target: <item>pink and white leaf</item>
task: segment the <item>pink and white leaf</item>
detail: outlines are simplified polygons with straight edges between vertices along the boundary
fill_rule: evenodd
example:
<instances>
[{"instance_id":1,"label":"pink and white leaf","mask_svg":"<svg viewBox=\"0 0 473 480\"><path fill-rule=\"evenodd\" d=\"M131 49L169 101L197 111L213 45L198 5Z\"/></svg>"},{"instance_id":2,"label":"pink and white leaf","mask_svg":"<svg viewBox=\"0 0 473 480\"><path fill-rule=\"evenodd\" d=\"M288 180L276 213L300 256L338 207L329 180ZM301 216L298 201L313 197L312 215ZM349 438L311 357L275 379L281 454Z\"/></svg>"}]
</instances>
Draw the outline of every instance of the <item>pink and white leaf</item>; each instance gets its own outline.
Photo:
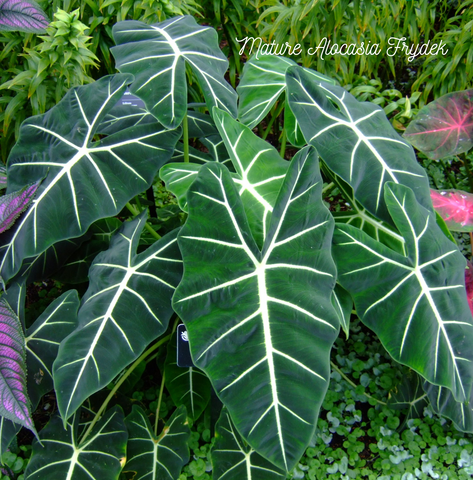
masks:
<instances>
[{"instance_id":1,"label":"pink and white leaf","mask_svg":"<svg viewBox=\"0 0 473 480\"><path fill-rule=\"evenodd\" d=\"M403 136L414 146L430 158L436 160L447 156L456 155L470 150L473 145L473 89L449 93L430 103L421 109L415 119L410 123Z\"/></svg>"},{"instance_id":2,"label":"pink and white leaf","mask_svg":"<svg viewBox=\"0 0 473 480\"><path fill-rule=\"evenodd\" d=\"M434 208L444 220L449 230L460 232L473 232L473 195L460 190L443 190L441 191L431 190L431 197Z\"/></svg>"}]
</instances>

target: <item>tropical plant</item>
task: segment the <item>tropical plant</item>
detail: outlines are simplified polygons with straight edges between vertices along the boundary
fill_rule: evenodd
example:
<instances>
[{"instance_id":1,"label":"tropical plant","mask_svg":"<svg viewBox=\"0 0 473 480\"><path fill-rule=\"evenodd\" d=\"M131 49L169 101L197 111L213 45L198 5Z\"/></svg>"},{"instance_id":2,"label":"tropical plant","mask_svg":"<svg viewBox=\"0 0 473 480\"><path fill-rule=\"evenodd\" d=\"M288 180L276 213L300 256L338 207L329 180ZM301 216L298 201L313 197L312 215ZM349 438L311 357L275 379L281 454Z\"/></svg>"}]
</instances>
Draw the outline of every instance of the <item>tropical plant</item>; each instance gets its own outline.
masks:
<instances>
[{"instance_id":1,"label":"tropical plant","mask_svg":"<svg viewBox=\"0 0 473 480\"><path fill-rule=\"evenodd\" d=\"M422 69L412 86L413 90L423 90L422 104L426 103L430 97L437 98L450 92L470 88L473 80L473 74L469 66L473 57L473 40L471 34L471 29L473 25L473 0L467 0L461 3L459 1L452 15L450 15L443 28L439 29L432 39L432 43L443 43L446 47L446 55L427 57L422 65Z\"/></svg>"},{"instance_id":2,"label":"tropical plant","mask_svg":"<svg viewBox=\"0 0 473 480\"><path fill-rule=\"evenodd\" d=\"M348 334L353 303L359 318L375 332L391 357L424 377L424 390L447 396L451 408L466 408L473 384L472 319L465 290L465 258L437 224L425 172L417 163L412 147L395 132L380 106L359 101L328 78L282 57L253 58L245 67L238 95L224 79L228 65L213 28L198 26L193 17L181 16L152 25L137 21L118 22L112 30L117 46L111 49L121 73L73 89L48 113L25 120L7 163L7 194L40 181L32 204L0 238L0 274L7 285L0 320L3 364L1 446L3 452L22 424L37 435L25 479L118 479L122 470L140 478L177 478L188 457L189 421L196 421L210 399L210 384L223 404L212 460L216 479L286 479L313 438L319 410L329 387L331 350L341 327ZM165 387L179 408L160 424L160 399L152 423L144 410L136 406L125 415L121 405L106 409L117 392L147 359L156 354L161 359L160 398ZM30 325L25 324L24 303L26 286L35 279L72 275L76 262L88 263L94 248L83 248L101 231L111 238L91 262L85 294L68 289ZM148 222L143 195L157 179L157 172L178 200L184 225L171 230L165 223ZM290 162L250 129L285 109L283 135L297 151ZM31 416L41 397L54 387L59 413L38 433ZM193 364L179 373L172 340L179 320L185 323ZM334 216L324 204L323 195L336 186L350 208ZM206 104L188 105L187 68L199 82ZM128 101L127 87L141 102ZM146 228L146 242L139 240Z\"/></svg>"},{"instance_id":3,"label":"tropical plant","mask_svg":"<svg viewBox=\"0 0 473 480\"><path fill-rule=\"evenodd\" d=\"M3 129L2 152L6 159L10 144L14 137L14 132L19 130L20 124L29 116L43 113L57 103L71 87L94 81L88 74L90 68L96 66L97 57L90 51L90 37L85 34L87 27L79 19L79 9L69 14L59 9L54 15L54 19L46 29L46 35L39 36L40 42L33 48L24 48L24 52L18 56L24 57L23 65L13 65L4 74L9 79L0 85L0 90L3 94L2 103L6 103L4 111L0 116Z\"/></svg>"}]
</instances>

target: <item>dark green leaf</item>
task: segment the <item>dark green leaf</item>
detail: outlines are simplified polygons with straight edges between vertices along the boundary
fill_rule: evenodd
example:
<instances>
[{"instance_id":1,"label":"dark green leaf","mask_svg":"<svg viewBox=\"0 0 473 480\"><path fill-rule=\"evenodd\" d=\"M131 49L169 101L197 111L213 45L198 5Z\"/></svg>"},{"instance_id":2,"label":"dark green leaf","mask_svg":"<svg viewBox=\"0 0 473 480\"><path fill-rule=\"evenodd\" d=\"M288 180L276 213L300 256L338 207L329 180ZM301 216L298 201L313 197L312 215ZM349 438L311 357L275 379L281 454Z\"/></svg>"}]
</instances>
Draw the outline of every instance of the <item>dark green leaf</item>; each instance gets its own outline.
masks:
<instances>
[{"instance_id":1,"label":"dark green leaf","mask_svg":"<svg viewBox=\"0 0 473 480\"><path fill-rule=\"evenodd\" d=\"M113 237L109 249L96 257L90 269L90 285L82 300L79 312L79 324L76 330L63 341L53 368L53 373L59 411L64 419L69 418L80 406L85 399L108 384L125 367L138 357L151 342L165 331L173 311L171 307L171 298L181 277L182 262L176 240L177 230L171 232L140 254L136 252L146 219L145 212L132 221L124 223L122 227Z\"/></svg>"},{"instance_id":2,"label":"dark green leaf","mask_svg":"<svg viewBox=\"0 0 473 480\"><path fill-rule=\"evenodd\" d=\"M62 480L118 480L120 472L125 462L128 433L125 427L123 412L120 407L115 407L106 413L93 429L83 444L79 444L79 414L74 415L72 421L67 424L67 430L64 429L60 416L55 416L41 432L40 437L42 445L36 440L33 444L33 453L25 473L25 480L43 480L47 479Z\"/></svg>"},{"instance_id":3,"label":"dark green leaf","mask_svg":"<svg viewBox=\"0 0 473 480\"><path fill-rule=\"evenodd\" d=\"M179 236L179 244L184 260L184 276L173 298L174 309L186 324L194 363L208 375L217 393L230 412L238 430L253 448L280 468L289 470L296 464L313 435L319 409L326 392L330 370L329 355L332 344L338 334L339 322L330 300L335 281L335 270L330 253L333 219L321 200L322 182L318 168L317 153L311 148L306 148L294 157L275 204L262 251L258 247L252 235L242 202L228 170L216 163L203 166L188 194L189 217Z\"/></svg>"},{"instance_id":4,"label":"dark green leaf","mask_svg":"<svg viewBox=\"0 0 473 480\"><path fill-rule=\"evenodd\" d=\"M134 478L139 478L143 480L178 480L182 467L189 462L189 448L187 443L190 436L190 431L187 423L186 412L184 405L177 409L166 424L161 434L156 436L148 418L143 410L134 404L132 412L125 420L129 432L128 449L128 459L124 469L125 472L136 472Z\"/></svg>"},{"instance_id":5,"label":"dark green leaf","mask_svg":"<svg viewBox=\"0 0 473 480\"><path fill-rule=\"evenodd\" d=\"M216 425L216 441L211 454L213 469L213 476L214 480L286 480L286 473L274 467L270 462L260 455L244 441L232 423L230 416L226 408L224 408Z\"/></svg>"},{"instance_id":6,"label":"dark green leaf","mask_svg":"<svg viewBox=\"0 0 473 480\"><path fill-rule=\"evenodd\" d=\"M193 17L187 15L172 18L157 24L150 25L137 21L118 22L113 28L113 35L117 46L112 48L118 70L136 75L130 90L144 100L148 110L167 128L174 128L182 123L187 107L186 63L190 65L199 80L209 111L216 105L236 117L236 93L223 78L228 66L228 61L219 48L216 30L199 26Z\"/></svg>"}]
</instances>

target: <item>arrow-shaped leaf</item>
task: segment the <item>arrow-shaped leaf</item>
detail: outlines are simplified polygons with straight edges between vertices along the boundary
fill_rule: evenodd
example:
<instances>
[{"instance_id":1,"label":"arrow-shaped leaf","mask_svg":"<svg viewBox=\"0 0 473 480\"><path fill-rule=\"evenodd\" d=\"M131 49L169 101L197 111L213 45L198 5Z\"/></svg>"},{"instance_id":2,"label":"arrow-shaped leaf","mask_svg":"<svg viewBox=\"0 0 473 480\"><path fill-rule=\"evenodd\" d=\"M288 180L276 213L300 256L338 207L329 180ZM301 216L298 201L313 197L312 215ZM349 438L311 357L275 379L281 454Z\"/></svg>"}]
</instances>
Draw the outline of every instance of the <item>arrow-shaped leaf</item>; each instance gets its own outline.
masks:
<instances>
[{"instance_id":1,"label":"arrow-shaped leaf","mask_svg":"<svg viewBox=\"0 0 473 480\"><path fill-rule=\"evenodd\" d=\"M33 453L25 473L25 479L30 480L42 480L49 478L56 480L118 480L120 473L125 461L128 434L124 422L123 412L120 407L115 407L106 413L92 430L90 434L82 444L79 443L79 414L75 415L65 430L60 416L55 416L41 432L40 437L43 447L36 440L33 444Z\"/></svg>"},{"instance_id":2,"label":"arrow-shaped leaf","mask_svg":"<svg viewBox=\"0 0 473 480\"><path fill-rule=\"evenodd\" d=\"M57 354L60 342L74 329L77 323L77 310L79 306L79 299L76 290L70 290L62 295L49 305L46 309L27 331L25 341L26 345L27 389L33 411L35 410L42 396L53 389L52 366ZM12 282L5 297L11 304L13 309L23 323L23 312L25 297L25 285L16 282ZM1 451L5 451L20 427L4 417L0 419Z\"/></svg>"},{"instance_id":3,"label":"arrow-shaped leaf","mask_svg":"<svg viewBox=\"0 0 473 480\"><path fill-rule=\"evenodd\" d=\"M186 408L182 406L176 410L166 424L161 434L156 436L148 418L140 407L134 405L132 412L125 420L129 435L127 453L128 459L124 469L125 472L136 472L134 478L145 480L178 480L183 466L189 462L189 448L187 443L190 436L190 432L186 415Z\"/></svg>"},{"instance_id":4,"label":"arrow-shaped leaf","mask_svg":"<svg viewBox=\"0 0 473 480\"><path fill-rule=\"evenodd\" d=\"M76 88L68 92L61 102L44 115L33 117L22 124L19 141L13 149L8 159L9 190L13 191L45 177L37 191L34 203L17 224L15 229L3 234L0 240L0 252L4 255L0 265L1 276L6 280L11 278L19 269L24 258L37 256L51 245L61 240L80 236L97 219L116 215L130 198L147 188L151 183L158 169L169 159L179 135L178 131L163 131L156 123L129 128L105 138L99 142L94 142L94 136L102 118L122 94L132 76L126 75L116 75L103 78L92 84Z\"/></svg>"},{"instance_id":5,"label":"arrow-shaped leaf","mask_svg":"<svg viewBox=\"0 0 473 480\"><path fill-rule=\"evenodd\" d=\"M265 55L258 58L254 55L245 63L242 76L237 90L239 97L238 118L251 129L261 122L276 102L286 90L286 72L288 68L297 64L288 58L274 55ZM288 139L293 146L301 147L306 144L297 121L287 104L284 113L285 119L284 124ZM336 84L333 80L313 70L304 69L314 80Z\"/></svg>"},{"instance_id":6,"label":"arrow-shaped leaf","mask_svg":"<svg viewBox=\"0 0 473 480\"><path fill-rule=\"evenodd\" d=\"M430 158L436 160L444 157L469 151L473 145L473 89L446 94L422 108L406 130L403 136L413 145Z\"/></svg>"},{"instance_id":7,"label":"arrow-shaped leaf","mask_svg":"<svg viewBox=\"0 0 473 480\"><path fill-rule=\"evenodd\" d=\"M228 61L219 48L217 34L213 28L199 26L193 17L187 15L172 18L157 24L150 25L137 21L122 21L113 26L113 35L117 46L112 48L118 70L136 75L130 90L144 100L148 109L166 128L174 128L181 124L187 108L186 62L198 77L209 111L216 105L236 117L236 93L224 79L224 75L228 67Z\"/></svg>"},{"instance_id":8,"label":"arrow-shaped leaf","mask_svg":"<svg viewBox=\"0 0 473 480\"><path fill-rule=\"evenodd\" d=\"M236 173L232 175L246 211L252 232L259 246L263 244L275 202L288 168L289 163L281 158L276 149L258 137L247 127L236 121L224 112L214 109L215 122L231 159ZM202 166L189 164L168 164L161 169L160 174L169 189L176 195L183 210L187 211L186 193Z\"/></svg>"},{"instance_id":9,"label":"arrow-shaped leaf","mask_svg":"<svg viewBox=\"0 0 473 480\"><path fill-rule=\"evenodd\" d=\"M37 2L30 0L0 0L0 31L17 31L33 33L44 33L49 24L49 20Z\"/></svg>"},{"instance_id":10,"label":"arrow-shaped leaf","mask_svg":"<svg viewBox=\"0 0 473 480\"><path fill-rule=\"evenodd\" d=\"M330 372L329 352L338 333L339 323L330 300L335 281L335 270L330 253L333 219L321 200L322 182L318 168L317 153L310 147L294 156L276 202L262 251L258 247L252 235L241 199L228 170L216 163L204 165L188 193L189 217L179 236L179 244L184 260L184 276L173 298L174 308L187 326L194 363L207 374L219 396L229 410L237 429L253 448L280 468L289 470L296 464L313 435L319 409L326 392Z\"/></svg>"},{"instance_id":11,"label":"arrow-shaped leaf","mask_svg":"<svg viewBox=\"0 0 473 480\"><path fill-rule=\"evenodd\" d=\"M79 324L76 330L63 341L53 368L53 374L59 410L63 419L69 418L80 406L85 399L108 384L125 367L139 356L149 343L165 331L173 311L171 307L171 298L181 277L182 265L176 239L177 231L171 232L140 254L135 254L146 218L143 214L135 220L125 223L112 239L109 249L96 257L90 269L90 285L82 301L79 313Z\"/></svg>"},{"instance_id":12,"label":"arrow-shaped leaf","mask_svg":"<svg viewBox=\"0 0 473 480\"><path fill-rule=\"evenodd\" d=\"M382 220L392 223L383 196L383 186L388 181L408 186L413 190L419 203L428 209L432 210L427 176L422 167L418 164L412 147L397 134L380 107L368 102L360 102L342 88L315 80L301 67L289 67L286 76L288 90L289 104L300 125L307 142L315 146L321 157L330 169L352 186L356 199L372 214Z\"/></svg>"},{"instance_id":13,"label":"arrow-shaped leaf","mask_svg":"<svg viewBox=\"0 0 473 480\"><path fill-rule=\"evenodd\" d=\"M473 341L473 321L466 298L464 278L465 260L455 245L447 239L436 224L435 215L419 205L411 190L404 186L388 183L385 198L390 214L406 242L407 257L400 255L372 239L359 230L347 225L337 225L333 250L339 274L338 281L353 297L358 314L364 323L376 333L392 357L415 370L430 382L450 388L458 400L462 401L468 398L473 381L473 352L470 347Z\"/></svg>"},{"instance_id":14,"label":"arrow-shaped leaf","mask_svg":"<svg viewBox=\"0 0 473 480\"><path fill-rule=\"evenodd\" d=\"M90 238L90 233L86 232L85 234L78 237L61 241L52 245L42 253L34 257L28 258L24 260L21 268L11 281L10 283L19 282L24 282L28 284L46 279L51 278L70 256L75 251L86 241Z\"/></svg>"},{"instance_id":15,"label":"arrow-shaped leaf","mask_svg":"<svg viewBox=\"0 0 473 480\"><path fill-rule=\"evenodd\" d=\"M27 365L28 369L28 392L34 409L43 395L53 389L53 381L52 368L58 352L60 343L77 327L77 311L79 307L79 298L76 290L69 290L51 303L26 332Z\"/></svg>"},{"instance_id":16,"label":"arrow-shaped leaf","mask_svg":"<svg viewBox=\"0 0 473 480\"><path fill-rule=\"evenodd\" d=\"M226 408L223 408L216 426L216 440L211 454L213 469L213 476L214 480L286 480L286 473L274 467L270 462L260 455L242 439L235 427L233 425L229 414Z\"/></svg>"},{"instance_id":17,"label":"arrow-shaped leaf","mask_svg":"<svg viewBox=\"0 0 473 480\"><path fill-rule=\"evenodd\" d=\"M239 96L238 117L242 123L252 129L262 121L279 98L286 91L286 82L285 73L288 68L297 64L289 58L271 55L265 55L258 58L255 54L244 65L243 72L237 90Z\"/></svg>"}]
</instances>

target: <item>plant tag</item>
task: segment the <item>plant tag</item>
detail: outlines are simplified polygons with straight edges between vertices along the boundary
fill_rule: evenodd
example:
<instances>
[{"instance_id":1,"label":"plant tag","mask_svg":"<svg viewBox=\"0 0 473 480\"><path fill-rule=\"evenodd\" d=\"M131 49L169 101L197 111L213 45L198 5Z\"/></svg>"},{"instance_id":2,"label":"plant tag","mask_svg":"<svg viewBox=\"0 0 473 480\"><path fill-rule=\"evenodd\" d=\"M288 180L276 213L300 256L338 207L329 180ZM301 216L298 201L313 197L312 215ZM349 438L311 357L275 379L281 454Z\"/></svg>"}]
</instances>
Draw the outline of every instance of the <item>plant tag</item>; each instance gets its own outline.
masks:
<instances>
[{"instance_id":1,"label":"plant tag","mask_svg":"<svg viewBox=\"0 0 473 480\"><path fill-rule=\"evenodd\" d=\"M179 324L177 327L177 366L185 368L194 367L194 366L190 352L188 337L188 333L184 324Z\"/></svg>"},{"instance_id":2,"label":"plant tag","mask_svg":"<svg viewBox=\"0 0 473 480\"><path fill-rule=\"evenodd\" d=\"M121 105L128 105L134 107L143 108L144 110L145 106L144 101L138 97L133 94L127 89L123 95L120 101Z\"/></svg>"}]
</instances>

